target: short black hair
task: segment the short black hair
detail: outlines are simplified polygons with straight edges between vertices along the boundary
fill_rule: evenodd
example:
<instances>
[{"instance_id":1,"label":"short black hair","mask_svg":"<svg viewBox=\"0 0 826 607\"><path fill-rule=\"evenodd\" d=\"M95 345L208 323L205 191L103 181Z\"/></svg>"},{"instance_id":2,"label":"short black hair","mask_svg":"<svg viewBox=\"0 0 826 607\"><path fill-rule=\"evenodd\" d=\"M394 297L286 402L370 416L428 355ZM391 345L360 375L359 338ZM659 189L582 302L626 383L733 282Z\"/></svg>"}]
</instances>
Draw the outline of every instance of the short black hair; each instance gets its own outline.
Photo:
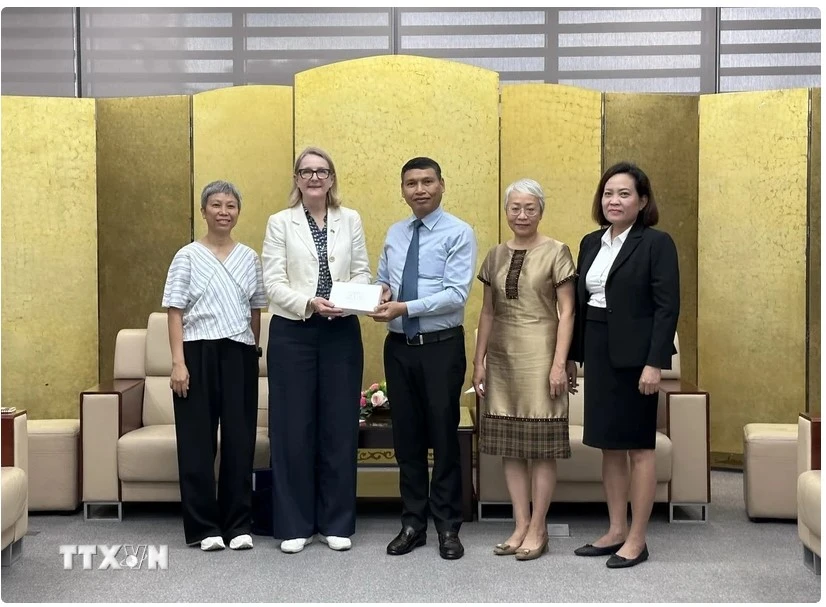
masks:
<instances>
[{"instance_id":1,"label":"short black hair","mask_svg":"<svg viewBox=\"0 0 826 607\"><path fill-rule=\"evenodd\" d=\"M401 171L401 179L403 180L406 172L410 170L417 169L425 170L432 168L436 172L437 179L441 181L442 178L440 165L433 159L426 157L415 157L406 162Z\"/></svg>"},{"instance_id":2,"label":"short black hair","mask_svg":"<svg viewBox=\"0 0 826 607\"><path fill-rule=\"evenodd\" d=\"M592 204L592 219L601 226L607 226L611 223L604 214L602 206L602 199L605 185L610 178L618 174L629 174L634 181L636 192L640 198L647 198L647 204L639 213L635 223L650 227L658 224L659 213L653 191L648 177L643 170L631 162L623 161L612 166L605 171L597 187Z\"/></svg>"}]
</instances>

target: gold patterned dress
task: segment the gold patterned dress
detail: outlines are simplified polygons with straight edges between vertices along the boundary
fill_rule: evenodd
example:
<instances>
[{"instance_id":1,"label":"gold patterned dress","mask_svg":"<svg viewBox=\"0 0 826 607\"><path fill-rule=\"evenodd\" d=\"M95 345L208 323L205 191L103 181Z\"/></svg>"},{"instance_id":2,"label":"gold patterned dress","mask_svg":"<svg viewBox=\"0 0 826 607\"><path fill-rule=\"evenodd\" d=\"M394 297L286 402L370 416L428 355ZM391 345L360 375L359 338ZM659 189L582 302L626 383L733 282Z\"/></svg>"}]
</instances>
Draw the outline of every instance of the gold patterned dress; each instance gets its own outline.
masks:
<instances>
[{"instance_id":1,"label":"gold patterned dress","mask_svg":"<svg viewBox=\"0 0 826 607\"><path fill-rule=\"evenodd\" d=\"M576 268L569 248L558 240L551 239L528 250L515 250L502 243L489 250L477 278L491 288L494 314L486 358L485 398L481 402L480 450L488 454L527 459L569 458L571 454L568 427L568 392L551 399L549 377L556 346L558 320L556 287L576 277Z\"/></svg>"}]
</instances>

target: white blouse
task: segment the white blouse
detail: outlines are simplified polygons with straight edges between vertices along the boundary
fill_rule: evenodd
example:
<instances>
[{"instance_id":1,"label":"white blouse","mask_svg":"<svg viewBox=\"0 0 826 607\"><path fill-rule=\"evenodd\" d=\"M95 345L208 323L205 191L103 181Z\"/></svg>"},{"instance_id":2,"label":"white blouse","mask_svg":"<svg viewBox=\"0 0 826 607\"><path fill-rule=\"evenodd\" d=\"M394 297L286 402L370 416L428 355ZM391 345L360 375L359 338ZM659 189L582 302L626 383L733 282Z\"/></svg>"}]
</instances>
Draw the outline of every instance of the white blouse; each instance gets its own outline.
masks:
<instances>
[{"instance_id":1,"label":"white blouse","mask_svg":"<svg viewBox=\"0 0 826 607\"><path fill-rule=\"evenodd\" d=\"M177 252L170 266L163 296L162 307L183 309L183 341L229 339L250 345L255 344L251 326L251 309L258 309L267 307L266 292L264 288L261 262L256 251L238 242L222 263L205 245L196 241L185 246Z\"/></svg>"},{"instance_id":2,"label":"white blouse","mask_svg":"<svg viewBox=\"0 0 826 607\"><path fill-rule=\"evenodd\" d=\"M600 250L586 275L586 290L590 295L588 305L599 308L607 308L605 293L605 287L610 270L624 243L632 227L631 226L614 238L611 238L611 228L607 229L601 239Z\"/></svg>"}]
</instances>

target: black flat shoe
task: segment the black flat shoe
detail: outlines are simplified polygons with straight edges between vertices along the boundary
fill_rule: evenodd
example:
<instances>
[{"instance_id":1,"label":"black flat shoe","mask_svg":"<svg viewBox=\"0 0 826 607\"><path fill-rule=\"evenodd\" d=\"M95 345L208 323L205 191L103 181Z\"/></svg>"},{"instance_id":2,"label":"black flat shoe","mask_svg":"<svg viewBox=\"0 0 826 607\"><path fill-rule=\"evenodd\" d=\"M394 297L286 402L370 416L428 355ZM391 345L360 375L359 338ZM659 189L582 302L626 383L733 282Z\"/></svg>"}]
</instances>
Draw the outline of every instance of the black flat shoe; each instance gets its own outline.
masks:
<instances>
[{"instance_id":1,"label":"black flat shoe","mask_svg":"<svg viewBox=\"0 0 826 607\"><path fill-rule=\"evenodd\" d=\"M418 532L410 526L405 526L401 531L387 546L387 553L391 555L402 555L410 552L417 547L422 546L426 544L426 531L423 530Z\"/></svg>"},{"instance_id":2,"label":"black flat shoe","mask_svg":"<svg viewBox=\"0 0 826 607\"><path fill-rule=\"evenodd\" d=\"M444 559L453 560L461 558L464 553L464 548L458 536L458 532L452 531L447 531L438 533L439 539L439 548L440 556Z\"/></svg>"},{"instance_id":3,"label":"black flat shoe","mask_svg":"<svg viewBox=\"0 0 826 607\"><path fill-rule=\"evenodd\" d=\"M643 549L639 555L632 559L625 558L615 554L610 557L606 562L606 566L613 569L618 568L625 568L632 567L647 560L649 556L647 545L644 545Z\"/></svg>"},{"instance_id":4,"label":"black flat shoe","mask_svg":"<svg viewBox=\"0 0 826 607\"><path fill-rule=\"evenodd\" d=\"M608 546L600 547L594 546L591 544L587 544L575 550L574 554L578 556L588 557L605 556L612 555L623 546L624 542L622 542L617 544Z\"/></svg>"}]
</instances>

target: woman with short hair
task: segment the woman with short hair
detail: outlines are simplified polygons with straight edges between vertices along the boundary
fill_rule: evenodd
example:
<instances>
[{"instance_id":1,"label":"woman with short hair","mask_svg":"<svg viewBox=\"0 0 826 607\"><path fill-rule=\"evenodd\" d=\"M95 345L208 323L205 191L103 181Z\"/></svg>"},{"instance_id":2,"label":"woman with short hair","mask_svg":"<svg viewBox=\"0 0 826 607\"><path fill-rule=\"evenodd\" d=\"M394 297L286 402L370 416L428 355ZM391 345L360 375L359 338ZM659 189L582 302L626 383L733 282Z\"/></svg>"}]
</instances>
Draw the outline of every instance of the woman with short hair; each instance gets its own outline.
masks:
<instances>
[{"instance_id":1,"label":"woman with short hair","mask_svg":"<svg viewBox=\"0 0 826 607\"><path fill-rule=\"evenodd\" d=\"M231 549L248 549L254 547L250 533L252 474L258 402L258 374L260 311L267 303L260 260L254 250L233 240L232 232L241 211L241 195L232 183L216 181L205 186L201 195L201 214L207 225L207 235L179 250L172 261L164 290L162 305L167 308L172 364L170 383L173 397L182 511L186 544L198 544L206 551L223 549L227 540ZM221 426L221 459L216 499L214 470L219 422Z\"/></svg>"}]
</instances>

